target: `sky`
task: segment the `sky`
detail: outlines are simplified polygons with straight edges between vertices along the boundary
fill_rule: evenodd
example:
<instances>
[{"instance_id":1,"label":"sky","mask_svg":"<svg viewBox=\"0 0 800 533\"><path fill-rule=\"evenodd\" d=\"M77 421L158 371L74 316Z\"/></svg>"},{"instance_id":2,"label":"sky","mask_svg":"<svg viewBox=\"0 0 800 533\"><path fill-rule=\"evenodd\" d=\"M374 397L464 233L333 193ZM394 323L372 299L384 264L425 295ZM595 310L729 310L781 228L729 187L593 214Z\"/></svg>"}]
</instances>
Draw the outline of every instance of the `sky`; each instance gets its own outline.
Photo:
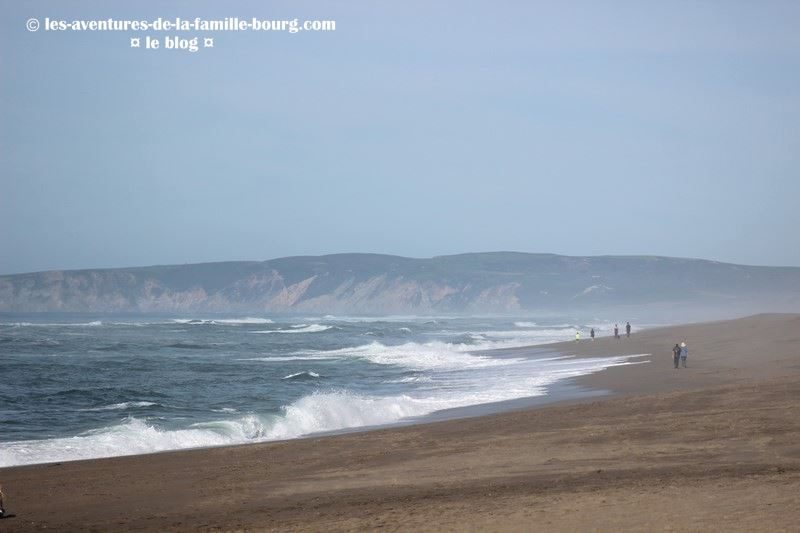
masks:
<instances>
[{"instance_id":1,"label":"sky","mask_svg":"<svg viewBox=\"0 0 800 533\"><path fill-rule=\"evenodd\" d=\"M522 2L333 1L317 2L16 2L0 0L0 274L45 270L244 260L349 252L385 253L416 257L503 250L581 255L625 254L691 257L754 265L800 266L800 39L798 2L693 1ZM27 20L154 19L161 18L336 20L333 32L94 32L27 30ZM212 36L215 46L196 51L130 48L131 37L158 39Z\"/></svg>"}]
</instances>

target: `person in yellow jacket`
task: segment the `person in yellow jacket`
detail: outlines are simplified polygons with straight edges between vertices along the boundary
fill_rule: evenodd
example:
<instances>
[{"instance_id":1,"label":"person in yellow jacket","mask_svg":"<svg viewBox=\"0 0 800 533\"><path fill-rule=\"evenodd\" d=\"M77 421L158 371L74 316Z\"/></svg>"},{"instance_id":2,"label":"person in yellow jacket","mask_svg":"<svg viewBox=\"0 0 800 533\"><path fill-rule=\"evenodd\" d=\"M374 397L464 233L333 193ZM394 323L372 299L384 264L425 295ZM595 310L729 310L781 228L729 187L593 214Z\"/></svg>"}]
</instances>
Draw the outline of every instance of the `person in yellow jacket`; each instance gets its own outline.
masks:
<instances>
[{"instance_id":1,"label":"person in yellow jacket","mask_svg":"<svg viewBox=\"0 0 800 533\"><path fill-rule=\"evenodd\" d=\"M575 338L576 342L579 341L580 341L580 331L576 331Z\"/></svg>"}]
</instances>

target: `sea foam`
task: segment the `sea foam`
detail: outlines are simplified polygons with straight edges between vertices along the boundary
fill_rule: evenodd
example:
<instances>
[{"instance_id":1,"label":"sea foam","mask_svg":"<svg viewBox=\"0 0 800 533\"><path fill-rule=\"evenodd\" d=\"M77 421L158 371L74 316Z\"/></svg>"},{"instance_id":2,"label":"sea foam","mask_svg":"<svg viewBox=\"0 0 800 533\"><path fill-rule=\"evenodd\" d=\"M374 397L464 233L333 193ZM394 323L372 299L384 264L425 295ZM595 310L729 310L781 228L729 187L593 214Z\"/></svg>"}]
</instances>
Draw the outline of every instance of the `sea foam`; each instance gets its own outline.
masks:
<instances>
[{"instance_id":1,"label":"sea foam","mask_svg":"<svg viewBox=\"0 0 800 533\"><path fill-rule=\"evenodd\" d=\"M142 418L129 417L119 424L83 433L73 437L3 443L0 453L0 467L18 465L148 453L171 450L295 438L316 433L396 423L402 420L426 415L439 410L545 394L546 385L565 378L596 372L612 366L632 364L629 360L632 356L587 359L553 358L545 366L530 360L518 361L514 372L509 373L500 368L490 371L479 381L468 380L447 390L433 389L393 396L375 396L358 394L344 390L311 393L284 407L276 414L249 414L232 418L194 424L184 429L164 429Z\"/></svg>"},{"instance_id":2,"label":"sea foam","mask_svg":"<svg viewBox=\"0 0 800 533\"><path fill-rule=\"evenodd\" d=\"M262 324L269 324L273 323L273 320L265 318L249 317L243 318L215 319L188 319L182 318L176 319L172 319L171 322L180 324L201 325L239 325Z\"/></svg>"},{"instance_id":3,"label":"sea foam","mask_svg":"<svg viewBox=\"0 0 800 533\"><path fill-rule=\"evenodd\" d=\"M305 324L300 324L298 325L291 326L287 329L265 330L252 331L252 333L266 334L277 333L291 333L295 334L300 333L316 333L326 331L334 328L334 326L317 324L313 324L309 325Z\"/></svg>"},{"instance_id":4,"label":"sea foam","mask_svg":"<svg viewBox=\"0 0 800 533\"><path fill-rule=\"evenodd\" d=\"M486 356L474 355L466 352L467 348L475 349L474 346L434 342L427 343L417 343L411 342L398 345L387 345L377 342L355 347L323 351L308 351L295 354L308 356L329 358L333 357L362 359L376 364L389 365L395 365L417 370L450 369L486 367L507 365L513 363L512 359L498 359Z\"/></svg>"},{"instance_id":5,"label":"sea foam","mask_svg":"<svg viewBox=\"0 0 800 533\"><path fill-rule=\"evenodd\" d=\"M85 411L95 411L118 410L124 410L134 408L141 408L155 406L160 405L154 402L144 401L127 401L129 402L124 402L107 405L93 408L83 409Z\"/></svg>"}]
</instances>

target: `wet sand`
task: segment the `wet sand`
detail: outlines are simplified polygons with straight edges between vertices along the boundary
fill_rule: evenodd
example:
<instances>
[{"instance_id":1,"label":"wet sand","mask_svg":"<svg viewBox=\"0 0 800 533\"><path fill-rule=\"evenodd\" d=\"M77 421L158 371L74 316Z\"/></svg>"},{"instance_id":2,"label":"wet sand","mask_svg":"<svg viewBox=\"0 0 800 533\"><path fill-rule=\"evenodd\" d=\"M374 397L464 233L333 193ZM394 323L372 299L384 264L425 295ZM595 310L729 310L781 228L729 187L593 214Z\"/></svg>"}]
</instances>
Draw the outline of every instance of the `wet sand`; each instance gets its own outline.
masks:
<instances>
[{"instance_id":1,"label":"wet sand","mask_svg":"<svg viewBox=\"0 0 800 533\"><path fill-rule=\"evenodd\" d=\"M17 516L0 520L0 531L69 530L359 530L383 527L395 530L682 530L797 531L800 526L800 315L761 315L733 321L672 327L636 333L631 338L588 340L554 346L564 353L587 356L649 353L642 364L619 367L576 380L575 385L612 391L612 395L465 419L282 442L2 469L0 475L8 510ZM689 346L688 369L673 370L671 347L683 339Z\"/></svg>"}]
</instances>

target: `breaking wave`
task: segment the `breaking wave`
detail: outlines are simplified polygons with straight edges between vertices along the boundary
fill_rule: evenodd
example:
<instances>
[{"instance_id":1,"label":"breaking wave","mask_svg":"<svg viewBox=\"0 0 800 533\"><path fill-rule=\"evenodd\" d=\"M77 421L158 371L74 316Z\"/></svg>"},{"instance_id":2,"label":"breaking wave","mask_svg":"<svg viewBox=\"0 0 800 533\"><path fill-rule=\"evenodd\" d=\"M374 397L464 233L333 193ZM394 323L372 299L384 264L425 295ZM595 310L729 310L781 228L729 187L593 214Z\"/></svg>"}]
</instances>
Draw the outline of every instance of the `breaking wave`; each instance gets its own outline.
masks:
<instances>
[{"instance_id":1,"label":"breaking wave","mask_svg":"<svg viewBox=\"0 0 800 533\"><path fill-rule=\"evenodd\" d=\"M282 378L283 380L306 379L313 379L320 378L320 375L312 371L303 371L288 375Z\"/></svg>"},{"instance_id":2,"label":"breaking wave","mask_svg":"<svg viewBox=\"0 0 800 533\"><path fill-rule=\"evenodd\" d=\"M273 323L272 319L249 317L243 318L219 319L172 319L171 322L181 324L204 325L238 325L261 324L269 324Z\"/></svg>"},{"instance_id":3,"label":"breaking wave","mask_svg":"<svg viewBox=\"0 0 800 533\"><path fill-rule=\"evenodd\" d=\"M218 319L213 322L220 324L270 324L274 322L269 319L263 318L245 317L247 318L235 319Z\"/></svg>"},{"instance_id":4,"label":"breaking wave","mask_svg":"<svg viewBox=\"0 0 800 533\"><path fill-rule=\"evenodd\" d=\"M123 402L94 408L82 409L85 411L95 411L118 410L122 410L134 408L139 408L155 406L160 405L154 402L144 401L131 401L127 402Z\"/></svg>"},{"instance_id":5,"label":"breaking wave","mask_svg":"<svg viewBox=\"0 0 800 533\"><path fill-rule=\"evenodd\" d=\"M282 408L280 414L250 414L240 417L193 424L183 429L164 429L151 421L130 417L120 424L86 432L73 437L7 442L0 449L0 467L29 464L151 453L170 450L227 445L295 438L316 433L396 423L405 419L422 416L439 410L544 394L547 385L564 378L591 373L613 366L629 364L629 356L567 361L568 365L559 366L558 361L552 361L551 368L532 374L520 374L514 381L487 376L486 382L456 390L450 390L416 396L409 394L382 397L357 394L346 391L314 392Z\"/></svg>"},{"instance_id":6,"label":"breaking wave","mask_svg":"<svg viewBox=\"0 0 800 533\"><path fill-rule=\"evenodd\" d=\"M254 331L251 333L315 333L329 330L335 327L334 326L317 324L312 324L310 325L304 324L291 326L287 329L265 330Z\"/></svg>"},{"instance_id":7,"label":"breaking wave","mask_svg":"<svg viewBox=\"0 0 800 533\"><path fill-rule=\"evenodd\" d=\"M419 370L446 369L453 369L501 366L513 363L515 359L499 359L467 353L467 350L474 350L475 346L470 345L435 342L421 344L412 342L399 345L388 346L378 342L374 342L369 344L356 347L322 351L310 351L296 354L317 357L359 358L376 364L391 365L396 365Z\"/></svg>"}]
</instances>

